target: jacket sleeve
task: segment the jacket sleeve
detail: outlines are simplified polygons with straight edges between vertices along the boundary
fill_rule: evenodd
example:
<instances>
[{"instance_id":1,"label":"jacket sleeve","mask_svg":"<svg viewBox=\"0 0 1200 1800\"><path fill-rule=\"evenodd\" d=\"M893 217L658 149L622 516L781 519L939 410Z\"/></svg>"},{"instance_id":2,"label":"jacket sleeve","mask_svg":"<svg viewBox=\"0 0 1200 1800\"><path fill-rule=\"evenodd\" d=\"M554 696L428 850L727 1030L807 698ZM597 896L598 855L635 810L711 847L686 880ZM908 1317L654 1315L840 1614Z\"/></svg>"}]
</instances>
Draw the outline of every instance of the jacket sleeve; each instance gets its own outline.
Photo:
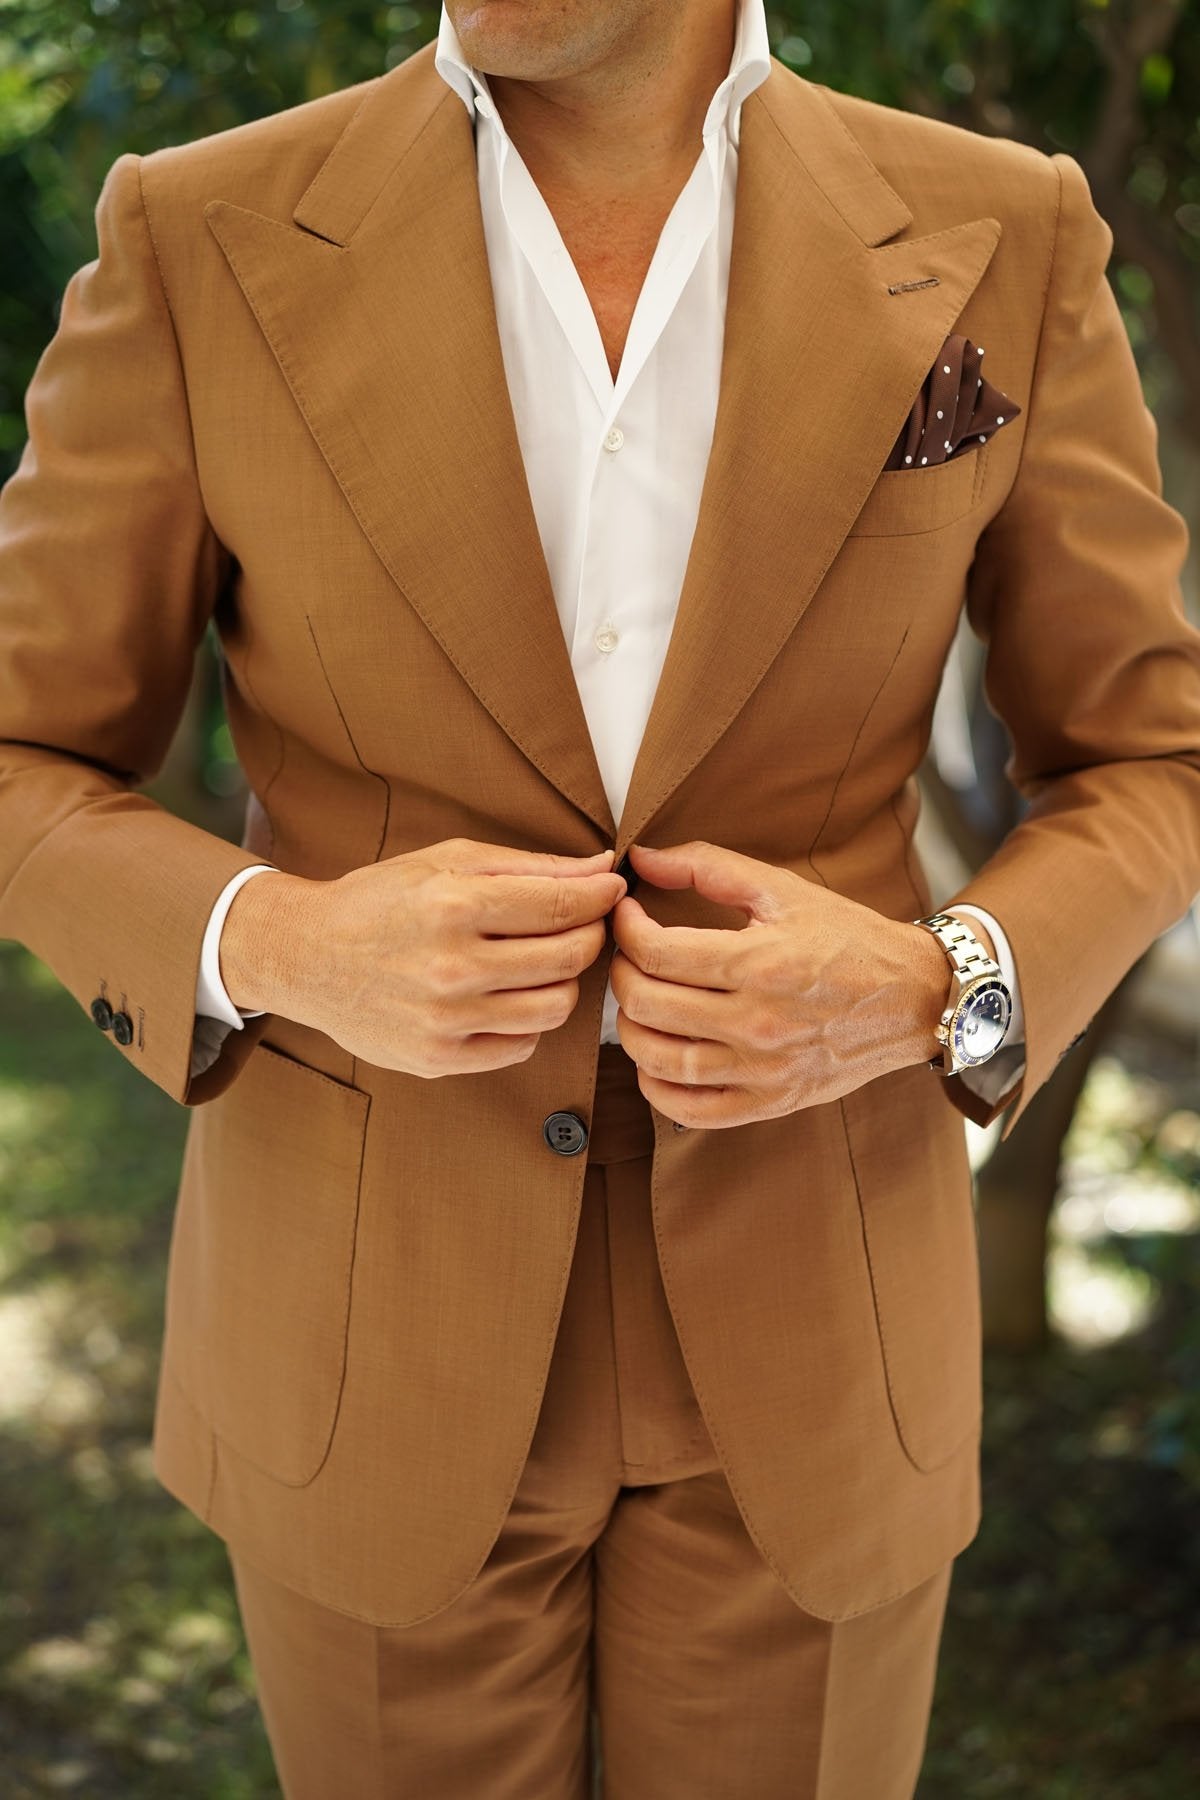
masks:
<instances>
[{"instance_id":1,"label":"jacket sleeve","mask_svg":"<svg viewBox=\"0 0 1200 1800\"><path fill-rule=\"evenodd\" d=\"M16 938L45 961L87 1011L98 998L129 1022L106 1034L113 1047L180 1102L197 1103L228 1085L266 1026L266 1014L250 1023L215 1067L191 1079L197 972L205 924L224 883L258 858L176 817L135 789L160 768L187 698L196 649L228 571L228 559L206 518L194 461L183 372L141 193L139 159L125 154L108 173L96 209L100 254L67 285L57 332L41 359L27 395L28 444L0 499L0 935Z\"/></svg>"},{"instance_id":2,"label":"jacket sleeve","mask_svg":"<svg viewBox=\"0 0 1200 1800\"><path fill-rule=\"evenodd\" d=\"M980 539L968 589L968 621L986 645L985 692L1011 736L1008 775L1029 804L1023 819L957 897L1000 918L1012 948L1024 1003L1026 1068L1020 1083L986 1107L955 1078L946 1085L960 1108L983 1124L1011 1105L1005 1135L1100 1005L1154 938L1186 912L1200 884L1200 636L1185 620L1179 577L1187 546L1187 527L1163 499L1154 420L1145 405L1127 334L1105 273L1113 235L1093 206L1083 172L1073 158L1058 154L1061 201L1019 472L1005 503Z\"/></svg>"}]
</instances>

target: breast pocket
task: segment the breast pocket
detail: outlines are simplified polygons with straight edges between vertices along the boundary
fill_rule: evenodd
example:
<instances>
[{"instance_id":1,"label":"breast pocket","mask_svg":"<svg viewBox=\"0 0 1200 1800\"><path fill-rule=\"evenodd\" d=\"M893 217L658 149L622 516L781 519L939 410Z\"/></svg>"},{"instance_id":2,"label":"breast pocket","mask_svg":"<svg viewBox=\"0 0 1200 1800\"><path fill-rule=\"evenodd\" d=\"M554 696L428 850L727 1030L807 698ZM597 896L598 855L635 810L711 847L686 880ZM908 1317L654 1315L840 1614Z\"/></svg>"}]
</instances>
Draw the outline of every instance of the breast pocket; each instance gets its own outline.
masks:
<instances>
[{"instance_id":1,"label":"breast pocket","mask_svg":"<svg viewBox=\"0 0 1200 1800\"><path fill-rule=\"evenodd\" d=\"M904 536L930 532L952 523L982 501L989 443L972 450L960 451L948 461L925 468L915 467L881 472L851 528L849 536Z\"/></svg>"},{"instance_id":2,"label":"breast pocket","mask_svg":"<svg viewBox=\"0 0 1200 1800\"><path fill-rule=\"evenodd\" d=\"M341 1395L369 1095L282 1054L264 1041L256 1048L235 1083L193 1114L171 1249L167 1297L167 1353L173 1373L220 1439L273 1478L296 1487L313 1480L328 1452Z\"/></svg>"}]
</instances>

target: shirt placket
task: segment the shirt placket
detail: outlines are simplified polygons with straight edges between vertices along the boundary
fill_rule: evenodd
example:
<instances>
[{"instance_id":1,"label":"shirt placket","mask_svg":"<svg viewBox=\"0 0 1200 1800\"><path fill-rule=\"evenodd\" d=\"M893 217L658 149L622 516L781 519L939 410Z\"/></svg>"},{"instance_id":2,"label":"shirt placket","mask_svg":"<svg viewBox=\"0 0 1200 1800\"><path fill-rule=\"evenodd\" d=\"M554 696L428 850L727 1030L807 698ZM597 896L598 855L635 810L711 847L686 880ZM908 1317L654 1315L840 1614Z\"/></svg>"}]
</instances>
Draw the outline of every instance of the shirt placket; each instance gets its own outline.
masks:
<instances>
[{"instance_id":1,"label":"shirt placket","mask_svg":"<svg viewBox=\"0 0 1200 1800\"><path fill-rule=\"evenodd\" d=\"M655 448L639 442L636 384L667 328L717 222L726 153L727 91L717 94L706 120L701 153L663 228L634 309L617 377L612 376L591 304L548 206L507 134L488 93L476 90L475 107L489 134L498 199L508 230L547 303L582 374L594 406L590 458L579 470L581 513L570 590L556 596L571 661L611 805L620 813L629 760L623 717L639 684L623 659L638 643L637 621L629 615L645 576L625 526L637 510L636 463Z\"/></svg>"},{"instance_id":2,"label":"shirt placket","mask_svg":"<svg viewBox=\"0 0 1200 1800\"><path fill-rule=\"evenodd\" d=\"M716 222L723 154L719 130L713 130L705 139L702 152L663 229L636 303L615 382L604 362L608 385L592 462L575 601L575 627L570 656L578 675L590 659L603 657L614 691L610 704L621 705L619 650L629 622L622 617L631 583L623 564L625 553L622 514L632 477L626 434L638 432L635 385L659 343ZM585 710L591 715L597 702L595 681L586 681ZM651 446L637 445L642 454L652 454ZM594 730L593 737L609 736Z\"/></svg>"}]
</instances>

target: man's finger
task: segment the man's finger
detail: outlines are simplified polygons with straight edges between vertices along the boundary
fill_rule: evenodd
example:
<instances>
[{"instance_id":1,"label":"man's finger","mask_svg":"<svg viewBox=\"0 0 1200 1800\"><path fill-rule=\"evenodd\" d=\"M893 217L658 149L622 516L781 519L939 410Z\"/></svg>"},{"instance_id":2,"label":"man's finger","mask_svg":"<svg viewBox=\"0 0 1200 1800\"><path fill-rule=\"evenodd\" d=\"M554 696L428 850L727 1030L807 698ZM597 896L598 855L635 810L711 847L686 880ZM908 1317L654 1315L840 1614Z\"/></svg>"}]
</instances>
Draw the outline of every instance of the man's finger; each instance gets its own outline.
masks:
<instances>
[{"instance_id":1,"label":"man's finger","mask_svg":"<svg viewBox=\"0 0 1200 1800\"><path fill-rule=\"evenodd\" d=\"M692 987L731 991L738 985L733 973L737 931L688 927L663 927L649 917L636 899L627 896L617 904L613 917L614 938L621 951L646 975Z\"/></svg>"},{"instance_id":2,"label":"man's finger","mask_svg":"<svg viewBox=\"0 0 1200 1800\"><path fill-rule=\"evenodd\" d=\"M441 1068L436 1071L439 1076L448 1073L460 1074L492 1071L528 1060L538 1046L540 1034L532 1033L525 1036L481 1032L453 1042L449 1052L453 1059L452 1068Z\"/></svg>"},{"instance_id":3,"label":"man's finger","mask_svg":"<svg viewBox=\"0 0 1200 1800\"><path fill-rule=\"evenodd\" d=\"M747 1118L756 1116L752 1109L754 1098L737 1086L686 1086L653 1077L638 1069L638 1086L649 1104L669 1118L691 1129L720 1129L741 1123Z\"/></svg>"},{"instance_id":4,"label":"man's finger","mask_svg":"<svg viewBox=\"0 0 1200 1800\"><path fill-rule=\"evenodd\" d=\"M610 965L610 978L619 1007L631 1020L659 1031L683 1037L729 1041L729 1016L731 1003L727 991L709 989L648 977L618 949Z\"/></svg>"},{"instance_id":5,"label":"man's finger","mask_svg":"<svg viewBox=\"0 0 1200 1800\"><path fill-rule=\"evenodd\" d=\"M638 1024L619 1011L617 1021L618 1034L623 1047L645 1076L687 1087L725 1087L736 1081L740 1072L738 1058L728 1045L720 1042L683 1038Z\"/></svg>"},{"instance_id":6,"label":"man's finger","mask_svg":"<svg viewBox=\"0 0 1200 1800\"><path fill-rule=\"evenodd\" d=\"M549 1031L562 1025L578 1003L579 993L577 982L570 980L530 988L492 993L471 1009L480 1014L480 1025L493 1033L519 1035Z\"/></svg>"},{"instance_id":7,"label":"man's finger","mask_svg":"<svg viewBox=\"0 0 1200 1800\"><path fill-rule=\"evenodd\" d=\"M652 885L666 889L692 888L707 899L744 910L750 917L765 922L779 916L785 893L795 880L789 872L723 847L700 841L660 849L639 845L630 846L630 857L637 874Z\"/></svg>"},{"instance_id":8,"label":"man's finger","mask_svg":"<svg viewBox=\"0 0 1200 1800\"><path fill-rule=\"evenodd\" d=\"M491 875L472 880L471 895L477 928L485 936L532 936L562 932L604 917L626 893L625 879L610 871L591 873L567 880L541 874Z\"/></svg>"},{"instance_id":9,"label":"man's finger","mask_svg":"<svg viewBox=\"0 0 1200 1800\"><path fill-rule=\"evenodd\" d=\"M530 875L559 878L610 871L616 854L611 848L585 857L575 857L554 853L532 851L462 839L450 841L434 848L442 855L425 852L425 856L447 870L458 873L484 875Z\"/></svg>"},{"instance_id":10,"label":"man's finger","mask_svg":"<svg viewBox=\"0 0 1200 1800\"><path fill-rule=\"evenodd\" d=\"M596 960L605 945L605 931L602 921L591 921L560 933L488 938L480 948L477 989L481 992L496 992L511 989L536 987L578 976Z\"/></svg>"}]
</instances>

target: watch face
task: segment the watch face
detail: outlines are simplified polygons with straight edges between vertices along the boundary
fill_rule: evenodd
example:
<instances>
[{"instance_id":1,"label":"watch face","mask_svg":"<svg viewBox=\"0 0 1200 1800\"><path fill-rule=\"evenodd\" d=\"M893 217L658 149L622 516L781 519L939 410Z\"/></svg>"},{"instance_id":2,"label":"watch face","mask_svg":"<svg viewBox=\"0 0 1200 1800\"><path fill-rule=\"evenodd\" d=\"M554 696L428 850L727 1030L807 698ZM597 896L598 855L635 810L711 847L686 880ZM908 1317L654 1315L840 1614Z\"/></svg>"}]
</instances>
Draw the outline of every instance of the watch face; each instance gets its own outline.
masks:
<instances>
[{"instance_id":1,"label":"watch face","mask_svg":"<svg viewBox=\"0 0 1200 1800\"><path fill-rule=\"evenodd\" d=\"M958 1010L953 1025L953 1049L957 1061L972 1064L986 1061L1001 1047L1007 1032L1011 1014L1011 1000L1007 989L1001 981L993 980L983 984L967 997Z\"/></svg>"}]
</instances>

